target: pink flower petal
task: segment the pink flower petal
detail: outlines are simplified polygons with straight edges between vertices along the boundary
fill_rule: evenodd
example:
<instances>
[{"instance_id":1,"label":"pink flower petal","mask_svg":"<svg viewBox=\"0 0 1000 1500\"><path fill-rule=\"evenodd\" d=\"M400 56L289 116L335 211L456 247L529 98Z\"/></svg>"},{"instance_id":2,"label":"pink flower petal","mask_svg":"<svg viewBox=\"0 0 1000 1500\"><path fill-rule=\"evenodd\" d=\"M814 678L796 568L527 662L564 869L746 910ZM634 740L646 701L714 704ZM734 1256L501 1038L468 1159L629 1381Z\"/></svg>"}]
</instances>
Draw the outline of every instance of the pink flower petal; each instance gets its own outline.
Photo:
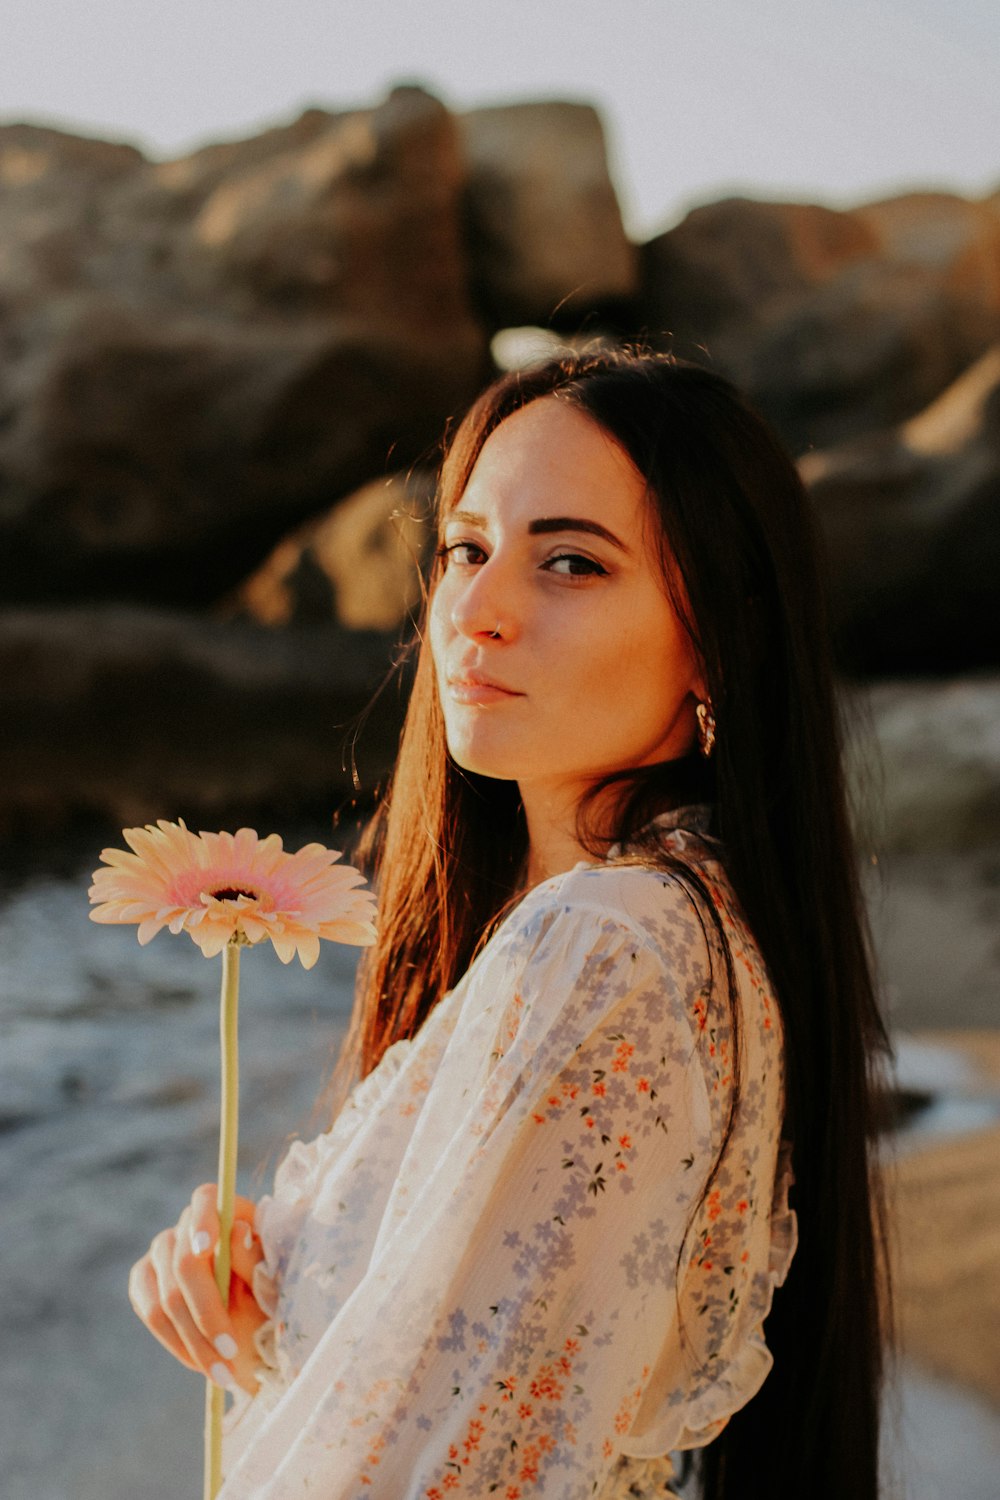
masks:
<instances>
[{"instance_id":1,"label":"pink flower petal","mask_svg":"<svg viewBox=\"0 0 1000 1500\"><path fill-rule=\"evenodd\" d=\"M92 920L104 923L135 923L140 942L147 942L166 925L175 935L184 929L207 957L217 955L237 930L252 944L270 940L283 963L296 956L309 969L317 960L322 939L366 945L373 941L374 900L359 871L348 865L332 868L343 856L314 842L291 854L274 833L261 840L253 829L195 835L181 822L174 824L161 820L157 824L123 831L129 850L104 849L101 855L104 867L94 872L90 893ZM215 891L240 891L237 897L219 898Z\"/></svg>"}]
</instances>

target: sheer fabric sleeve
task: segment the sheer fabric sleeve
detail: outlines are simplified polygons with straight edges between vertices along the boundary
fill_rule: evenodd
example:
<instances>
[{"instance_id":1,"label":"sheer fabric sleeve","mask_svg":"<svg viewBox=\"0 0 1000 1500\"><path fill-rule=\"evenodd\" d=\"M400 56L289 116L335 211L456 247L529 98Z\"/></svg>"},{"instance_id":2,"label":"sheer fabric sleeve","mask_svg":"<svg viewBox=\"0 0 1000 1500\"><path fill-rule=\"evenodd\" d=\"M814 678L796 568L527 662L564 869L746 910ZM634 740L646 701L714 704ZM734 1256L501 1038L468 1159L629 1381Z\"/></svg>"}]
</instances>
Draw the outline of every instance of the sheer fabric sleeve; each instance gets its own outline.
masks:
<instances>
[{"instance_id":1,"label":"sheer fabric sleeve","mask_svg":"<svg viewBox=\"0 0 1000 1500\"><path fill-rule=\"evenodd\" d=\"M597 1492L621 1453L666 1452L685 1432L684 1394L692 1383L679 1322L682 1298L676 1267L689 1275L688 1224L719 1145L701 1020L712 981L711 960L688 896L665 887L672 939L668 952L623 917L577 901L537 903L478 969L399 1169L365 1273L339 1307L290 1387L245 1448L223 1485L222 1500L301 1500L320 1493L327 1500L428 1500L499 1495L505 1500L575 1500ZM720 1333L737 1328L731 1313L710 1307Z\"/></svg>"}]
</instances>

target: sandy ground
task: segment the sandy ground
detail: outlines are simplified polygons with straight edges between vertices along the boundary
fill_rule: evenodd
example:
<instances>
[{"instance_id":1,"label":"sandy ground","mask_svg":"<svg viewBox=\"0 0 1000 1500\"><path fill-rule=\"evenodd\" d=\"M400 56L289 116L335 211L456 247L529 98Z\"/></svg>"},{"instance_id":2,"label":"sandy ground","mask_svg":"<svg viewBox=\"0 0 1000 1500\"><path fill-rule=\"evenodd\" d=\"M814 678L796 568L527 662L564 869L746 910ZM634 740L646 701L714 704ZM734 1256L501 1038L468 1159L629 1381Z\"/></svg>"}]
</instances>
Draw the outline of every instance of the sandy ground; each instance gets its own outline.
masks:
<instances>
[{"instance_id":1,"label":"sandy ground","mask_svg":"<svg viewBox=\"0 0 1000 1500\"><path fill-rule=\"evenodd\" d=\"M923 1144L903 1145L890 1178L896 1235L896 1267L900 1329L904 1349L930 1372L975 1388L1000 1411L1000 1123ZM952 1094L970 1106L986 1104L1000 1116L1000 1033L995 1031L921 1032L920 1040L925 1048L939 1047L943 1066L951 1065Z\"/></svg>"},{"instance_id":2,"label":"sandy ground","mask_svg":"<svg viewBox=\"0 0 1000 1500\"><path fill-rule=\"evenodd\" d=\"M884 1000L896 1044L900 1081L934 1099L900 1140L889 1174L894 1215L898 1317L904 1355L928 1376L956 1382L992 1409L1000 1433L1000 849L989 844L967 853L894 855L868 877L869 906L881 967Z\"/></svg>"}]
</instances>

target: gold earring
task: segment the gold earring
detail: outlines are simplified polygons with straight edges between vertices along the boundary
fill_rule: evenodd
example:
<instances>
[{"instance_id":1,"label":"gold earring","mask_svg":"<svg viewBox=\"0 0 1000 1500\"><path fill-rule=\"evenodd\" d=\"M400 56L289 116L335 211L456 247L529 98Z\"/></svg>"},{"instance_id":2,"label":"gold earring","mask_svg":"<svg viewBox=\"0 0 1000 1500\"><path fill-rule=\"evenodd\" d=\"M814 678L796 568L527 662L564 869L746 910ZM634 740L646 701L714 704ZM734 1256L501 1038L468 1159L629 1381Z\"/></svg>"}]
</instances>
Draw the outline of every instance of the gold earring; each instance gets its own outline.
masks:
<instances>
[{"instance_id":1,"label":"gold earring","mask_svg":"<svg viewBox=\"0 0 1000 1500\"><path fill-rule=\"evenodd\" d=\"M716 735L716 724L711 699L708 695L705 701L699 701L696 706L696 715L698 726L698 741L701 754L707 758L711 755L714 747Z\"/></svg>"}]
</instances>

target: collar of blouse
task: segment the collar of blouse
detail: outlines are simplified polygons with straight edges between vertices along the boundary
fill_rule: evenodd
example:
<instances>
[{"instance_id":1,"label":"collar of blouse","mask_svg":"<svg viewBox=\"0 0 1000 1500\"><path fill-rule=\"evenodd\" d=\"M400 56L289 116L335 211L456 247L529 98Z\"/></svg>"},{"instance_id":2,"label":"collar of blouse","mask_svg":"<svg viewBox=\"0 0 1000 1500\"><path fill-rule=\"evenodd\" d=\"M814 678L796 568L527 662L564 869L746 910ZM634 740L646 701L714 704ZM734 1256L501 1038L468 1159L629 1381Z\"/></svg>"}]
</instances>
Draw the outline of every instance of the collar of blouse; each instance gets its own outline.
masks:
<instances>
[{"instance_id":1,"label":"collar of blouse","mask_svg":"<svg viewBox=\"0 0 1000 1500\"><path fill-rule=\"evenodd\" d=\"M700 802L681 805L658 814L644 826L643 833L653 828L664 830L675 829L696 834L707 842L721 847L721 841L709 833L713 809L711 803ZM615 843L610 847L606 856L608 860L618 858L632 846L628 844Z\"/></svg>"}]
</instances>

